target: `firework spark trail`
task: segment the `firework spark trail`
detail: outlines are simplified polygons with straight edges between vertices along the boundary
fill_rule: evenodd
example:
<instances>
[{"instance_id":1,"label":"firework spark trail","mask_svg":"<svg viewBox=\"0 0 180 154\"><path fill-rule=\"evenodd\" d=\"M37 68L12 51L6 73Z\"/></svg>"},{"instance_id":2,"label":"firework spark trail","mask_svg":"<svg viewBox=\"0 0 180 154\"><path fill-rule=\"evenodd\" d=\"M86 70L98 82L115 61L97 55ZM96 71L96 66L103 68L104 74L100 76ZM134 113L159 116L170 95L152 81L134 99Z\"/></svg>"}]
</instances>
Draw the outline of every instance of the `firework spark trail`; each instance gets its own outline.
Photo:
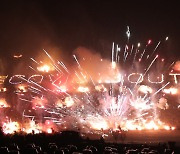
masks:
<instances>
[{"instance_id":1,"label":"firework spark trail","mask_svg":"<svg viewBox=\"0 0 180 154\"><path fill-rule=\"evenodd\" d=\"M119 53L121 50L121 49L118 45L117 43L116 48L116 64L118 61L118 57Z\"/></svg>"},{"instance_id":2,"label":"firework spark trail","mask_svg":"<svg viewBox=\"0 0 180 154\"><path fill-rule=\"evenodd\" d=\"M28 67L30 68L34 71L37 72L37 70L36 70L31 66Z\"/></svg>"},{"instance_id":3,"label":"firework spark trail","mask_svg":"<svg viewBox=\"0 0 180 154\"><path fill-rule=\"evenodd\" d=\"M132 68L136 59L136 54L137 56L138 49L136 49L135 54L133 59L132 66Z\"/></svg>"},{"instance_id":4,"label":"firework spark trail","mask_svg":"<svg viewBox=\"0 0 180 154\"><path fill-rule=\"evenodd\" d=\"M157 94L158 93L168 85L171 83L169 82L167 83L162 87L153 94L153 96Z\"/></svg>"},{"instance_id":5,"label":"firework spark trail","mask_svg":"<svg viewBox=\"0 0 180 154\"><path fill-rule=\"evenodd\" d=\"M89 76L95 88L95 83L90 75Z\"/></svg>"},{"instance_id":6,"label":"firework spark trail","mask_svg":"<svg viewBox=\"0 0 180 154\"><path fill-rule=\"evenodd\" d=\"M74 58L77 63L79 68L82 69L81 65L80 64L77 59L76 55L73 55Z\"/></svg>"},{"instance_id":7,"label":"firework spark trail","mask_svg":"<svg viewBox=\"0 0 180 154\"><path fill-rule=\"evenodd\" d=\"M33 101L29 100L23 98L19 98L20 100L28 102L32 102Z\"/></svg>"},{"instance_id":8,"label":"firework spark trail","mask_svg":"<svg viewBox=\"0 0 180 154\"><path fill-rule=\"evenodd\" d=\"M129 53L127 51L126 57L125 55L125 60L123 61L126 61Z\"/></svg>"},{"instance_id":9,"label":"firework spark trail","mask_svg":"<svg viewBox=\"0 0 180 154\"><path fill-rule=\"evenodd\" d=\"M143 75L143 77L144 77L151 67L155 61L158 57L158 55L156 55L156 57L152 60L150 64ZM137 84L138 84L142 77L140 76L138 79L138 80L135 85L135 88Z\"/></svg>"},{"instance_id":10,"label":"firework spark trail","mask_svg":"<svg viewBox=\"0 0 180 154\"><path fill-rule=\"evenodd\" d=\"M50 55L44 48L43 50L45 53L53 63L52 65L53 65L57 72L58 70L59 74L60 72L63 73L61 69L59 69L59 68L56 64L54 60Z\"/></svg>"},{"instance_id":11,"label":"firework spark trail","mask_svg":"<svg viewBox=\"0 0 180 154\"><path fill-rule=\"evenodd\" d=\"M125 106L126 104L124 103L127 103L127 98L123 96L120 96L119 94L118 98L118 102L119 110L118 114L120 115L121 119L123 115L127 112L127 108Z\"/></svg>"},{"instance_id":12,"label":"firework spark trail","mask_svg":"<svg viewBox=\"0 0 180 154\"><path fill-rule=\"evenodd\" d=\"M114 60L114 43L113 41L112 48L112 56L111 54L112 58L111 56L112 60L111 61L113 64Z\"/></svg>"},{"instance_id":13,"label":"firework spark trail","mask_svg":"<svg viewBox=\"0 0 180 154\"><path fill-rule=\"evenodd\" d=\"M32 61L39 65L39 64L34 58L30 58Z\"/></svg>"},{"instance_id":14,"label":"firework spark trail","mask_svg":"<svg viewBox=\"0 0 180 154\"><path fill-rule=\"evenodd\" d=\"M37 91L32 89L31 92L34 93L38 94L39 95L43 96L42 92Z\"/></svg>"},{"instance_id":15,"label":"firework spark trail","mask_svg":"<svg viewBox=\"0 0 180 154\"><path fill-rule=\"evenodd\" d=\"M172 67L175 63L176 62L172 62L169 66L167 70L171 69L169 68Z\"/></svg>"},{"instance_id":16,"label":"firework spark trail","mask_svg":"<svg viewBox=\"0 0 180 154\"><path fill-rule=\"evenodd\" d=\"M31 85L29 89L31 90L32 89L37 91L42 92L41 90L32 86Z\"/></svg>"},{"instance_id":17,"label":"firework spark trail","mask_svg":"<svg viewBox=\"0 0 180 154\"><path fill-rule=\"evenodd\" d=\"M75 71L75 75L77 76L80 81L82 80L78 73Z\"/></svg>"},{"instance_id":18,"label":"firework spark trail","mask_svg":"<svg viewBox=\"0 0 180 154\"><path fill-rule=\"evenodd\" d=\"M146 49L144 49L143 53L141 55L140 59L142 59L144 54L146 51Z\"/></svg>"},{"instance_id":19,"label":"firework spark trail","mask_svg":"<svg viewBox=\"0 0 180 154\"><path fill-rule=\"evenodd\" d=\"M45 78L41 75L40 75L34 74L36 75L33 75L28 78L28 82L29 82L33 81L31 79L35 77L41 77L40 81L39 82L40 84L43 80Z\"/></svg>"},{"instance_id":20,"label":"firework spark trail","mask_svg":"<svg viewBox=\"0 0 180 154\"><path fill-rule=\"evenodd\" d=\"M37 86L41 88L46 91L48 90L37 83L31 80L28 80L22 77L20 77L20 78L29 83L32 83Z\"/></svg>"},{"instance_id":21,"label":"firework spark trail","mask_svg":"<svg viewBox=\"0 0 180 154\"><path fill-rule=\"evenodd\" d=\"M129 26L127 26L127 30L126 33L128 40L129 43L130 34L130 30Z\"/></svg>"},{"instance_id":22,"label":"firework spark trail","mask_svg":"<svg viewBox=\"0 0 180 154\"><path fill-rule=\"evenodd\" d=\"M130 55L132 55L134 47L134 45L132 43Z\"/></svg>"},{"instance_id":23,"label":"firework spark trail","mask_svg":"<svg viewBox=\"0 0 180 154\"><path fill-rule=\"evenodd\" d=\"M69 72L67 68L63 62L59 62L58 60L58 65L59 63L68 74Z\"/></svg>"},{"instance_id":24,"label":"firework spark trail","mask_svg":"<svg viewBox=\"0 0 180 154\"><path fill-rule=\"evenodd\" d=\"M142 54L141 55L140 59L142 59L145 53L148 46L149 45L151 44L151 40L149 40L145 47L145 49L144 49Z\"/></svg>"},{"instance_id":25,"label":"firework spark trail","mask_svg":"<svg viewBox=\"0 0 180 154\"><path fill-rule=\"evenodd\" d=\"M84 121L79 123L80 127L92 130L94 125L98 122L98 124L104 121L107 123L106 129L112 128L113 129L117 129L117 123L122 126L126 129L130 129L131 126L136 129L146 128L145 124L150 120L157 118L156 105L154 99L158 100L153 96L157 95L160 91L170 84L170 82L167 83L159 89L153 94L145 93L140 93L136 87L142 77L144 77L150 69L158 57L158 55L153 59L145 70L144 74L138 78L138 80L133 87L128 85L124 80L122 75L120 76L121 80L117 83L113 83L112 80L108 81L109 85L103 85L103 87L108 89L107 91L103 90L96 90L95 86L100 84L90 75L93 75L88 73L87 74L88 70L81 67L80 63L75 55L73 55L75 60L78 65L78 70L73 69L73 75L78 78L80 82L76 81L75 85L83 83L84 88L90 88L87 85L91 86L88 81L90 80L93 84L93 88L86 91L71 92L63 91L61 77L65 74L67 77L65 83L66 85L70 79L71 81L71 73L66 66L62 61L56 61L52 58L48 52L43 49L46 54L51 61L51 64L54 68L51 74L47 73L50 79L50 84L54 86L58 90L51 90L41 85L43 78L37 83L30 79L26 80L24 76L20 78L24 80L30 85L28 89L33 93L41 94L41 98L35 95L31 95L31 100L19 97L20 100L33 103L33 101L40 100L46 100L44 104L35 104L33 107L38 111L38 109L46 114L42 118L50 120L59 125L63 124L68 127L65 123L65 117L72 119L77 119L77 121ZM121 55L124 57L120 59L127 63L130 58L130 55L134 54L132 65L136 64L135 62L140 53L140 59L142 59L146 51L146 47L150 44L151 40L149 40L144 50L141 53L140 46L139 42L136 49L132 43L131 48L129 51L127 44L125 45L124 52L120 52L121 48L113 42L112 47L111 60L112 66L118 63ZM25 115L23 111L23 117L31 118L35 119L41 118L36 116ZM127 26L127 32L128 42L129 44L130 33L129 26ZM66 100L69 96L73 103L69 105ZM159 41L154 50L151 57L157 49L161 42ZM100 125L98 125L98 129L105 128ZM39 63L33 59L30 59L34 62L39 65ZM33 71L38 71L33 68L30 67ZM99 75L101 77L103 73L100 72ZM112 71L114 71L114 67L111 67ZM55 83L60 80L59 84ZM56 76L52 74L56 72ZM156 89L154 86L152 90ZM135 54L133 51L135 48ZM84 62L85 60L84 56L83 58ZM174 63L169 66L171 67ZM53 99L50 101L51 97ZM124 71L124 68L121 69ZM147 59L149 58L147 55Z\"/></svg>"},{"instance_id":26,"label":"firework spark trail","mask_svg":"<svg viewBox=\"0 0 180 154\"><path fill-rule=\"evenodd\" d=\"M162 41L159 41L155 48L150 57L152 56L159 46L161 42Z\"/></svg>"},{"instance_id":27,"label":"firework spark trail","mask_svg":"<svg viewBox=\"0 0 180 154\"><path fill-rule=\"evenodd\" d=\"M128 89L133 97L133 95L134 95L131 89L129 87Z\"/></svg>"},{"instance_id":28,"label":"firework spark trail","mask_svg":"<svg viewBox=\"0 0 180 154\"><path fill-rule=\"evenodd\" d=\"M123 60L125 63L125 58L127 50L126 52L126 45L124 48Z\"/></svg>"}]
</instances>

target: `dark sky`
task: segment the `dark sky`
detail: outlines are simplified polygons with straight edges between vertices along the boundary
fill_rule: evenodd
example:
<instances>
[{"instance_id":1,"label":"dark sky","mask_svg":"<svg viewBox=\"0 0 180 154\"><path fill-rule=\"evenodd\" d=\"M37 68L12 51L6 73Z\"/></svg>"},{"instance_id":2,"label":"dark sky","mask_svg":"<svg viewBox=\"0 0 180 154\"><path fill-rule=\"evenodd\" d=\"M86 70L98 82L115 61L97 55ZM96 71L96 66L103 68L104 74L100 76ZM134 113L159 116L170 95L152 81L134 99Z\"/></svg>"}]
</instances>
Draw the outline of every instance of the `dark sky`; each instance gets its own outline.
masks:
<instances>
[{"instance_id":1,"label":"dark sky","mask_svg":"<svg viewBox=\"0 0 180 154\"><path fill-rule=\"evenodd\" d=\"M103 55L107 56L113 41L114 41L120 44L124 43L126 39L126 29L127 25L130 26L131 34L131 41L135 43L140 41L145 42L150 38L156 42L163 39L167 36L169 36L169 43L166 49L166 55L173 55L179 58L180 46L180 11L178 3L170 2L159 2L155 1L137 2L125 2L109 0L110 1L88 1L84 0L80 1L63 1L59 0L55 1L51 0L48 1L44 0L41 1L37 0L26 0L22 1L16 0L2 0L0 3L0 53L1 57L6 57L7 60L13 53L22 53L25 57L33 56L38 52L44 48L48 50L55 48L61 49L64 53L64 55L71 55L71 52L79 46L84 46L95 50Z\"/></svg>"}]
</instances>

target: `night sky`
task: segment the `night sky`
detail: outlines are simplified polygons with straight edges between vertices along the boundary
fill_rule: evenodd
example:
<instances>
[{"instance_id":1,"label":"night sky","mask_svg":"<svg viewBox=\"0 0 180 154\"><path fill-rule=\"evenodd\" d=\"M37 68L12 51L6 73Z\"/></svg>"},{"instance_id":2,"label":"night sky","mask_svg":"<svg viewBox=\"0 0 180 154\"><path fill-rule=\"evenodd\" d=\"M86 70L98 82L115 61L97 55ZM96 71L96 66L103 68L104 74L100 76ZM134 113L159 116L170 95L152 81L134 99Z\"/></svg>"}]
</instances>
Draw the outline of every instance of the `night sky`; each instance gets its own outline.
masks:
<instances>
[{"instance_id":1,"label":"night sky","mask_svg":"<svg viewBox=\"0 0 180 154\"><path fill-rule=\"evenodd\" d=\"M131 42L134 43L141 42L145 44L150 38L156 43L160 40L164 40L167 35L169 40L167 45L160 48L158 52L162 52L167 57L180 58L180 11L178 7L178 3L168 2L156 2L147 1L142 3L140 2L134 2L106 1L72 1L48 1L44 0L40 1L36 0L28 1L10 0L3 0L0 4L0 58L8 63L11 58L14 54L21 54L27 58L34 56L43 49L45 49L49 51L55 48L61 50L66 57L70 56L77 47L82 46L93 50L102 54L102 56L106 58L110 56L112 41L123 45L127 40L126 34L127 26L130 26L131 36Z\"/></svg>"}]
</instances>

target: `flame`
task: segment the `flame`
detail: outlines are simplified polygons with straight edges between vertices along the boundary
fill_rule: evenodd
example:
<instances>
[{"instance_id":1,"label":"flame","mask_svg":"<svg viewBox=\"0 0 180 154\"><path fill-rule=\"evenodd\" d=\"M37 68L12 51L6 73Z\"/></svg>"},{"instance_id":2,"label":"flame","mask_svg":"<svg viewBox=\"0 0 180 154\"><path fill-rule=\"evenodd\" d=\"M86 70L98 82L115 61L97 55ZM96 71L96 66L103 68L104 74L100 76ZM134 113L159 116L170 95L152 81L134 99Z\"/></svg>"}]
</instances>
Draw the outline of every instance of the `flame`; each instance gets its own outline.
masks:
<instances>
[{"instance_id":1,"label":"flame","mask_svg":"<svg viewBox=\"0 0 180 154\"><path fill-rule=\"evenodd\" d=\"M108 124L104 119L100 119L98 120L94 120L90 121L91 128L95 129L96 130L102 130L100 129L107 130L109 128Z\"/></svg>"},{"instance_id":2,"label":"flame","mask_svg":"<svg viewBox=\"0 0 180 154\"><path fill-rule=\"evenodd\" d=\"M43 65L38 67L37 66L37 70L41 72L46 72L46 73L50 71L55 70L53 68L46 64Z\"/></svg>"},{"instance_id":3,"label":"flame","mask_svg":"<svg viewBox=\"0 0 180 154\"><path fill-rule=\"evenodd\" d=\"M36 134L41 133L41 129L42 129L40 126L35 124L35 121L31 120L30 122L25 124L25 127L23 131L27 133L28 134L33 132L34 130L34 134Z\"/></svg>"},{"instance_id":4,"label":"flame","mask_svg":"<svg viewBox=\"0 0 180 154\"><path fill-rule=\"evenodd\" d=\"M153 129L158 130L159 128L155 122L154 121L150 121L150 122L145 124L145 128L148 129Z\"/></svg>"},{"instance_id":5,"label":"flame","mask_svg":"<svg viewBox=\"0 0 180 154\"><path fill-rule=\"evenodd\" d=\"M7 123L4 123L2 129L3 127L3 132L6 134L12 134L16 132L14 131L18 132L20 129L19 123L17 122L11 122L11 121Z\"/></svg>"}]
</instances>

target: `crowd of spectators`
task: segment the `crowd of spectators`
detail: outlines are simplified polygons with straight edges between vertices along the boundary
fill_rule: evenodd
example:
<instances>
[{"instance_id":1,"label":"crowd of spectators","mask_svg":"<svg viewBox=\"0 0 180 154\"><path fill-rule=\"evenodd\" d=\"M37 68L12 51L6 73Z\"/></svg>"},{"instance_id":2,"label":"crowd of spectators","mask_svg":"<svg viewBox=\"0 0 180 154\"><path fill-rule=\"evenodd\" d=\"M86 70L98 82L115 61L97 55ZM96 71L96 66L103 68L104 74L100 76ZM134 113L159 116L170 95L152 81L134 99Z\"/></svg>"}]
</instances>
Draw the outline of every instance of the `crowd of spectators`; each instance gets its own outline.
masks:
<instances>
[{"instance_id":1,"label":"crowd of spectators","mask_svg":"<svg viewBox=\"0 0 180 154\"><path fill-rule=\"evenodd\" d=\"M27 134L29 135L21 134L5 135L1 132L0 139L0 154L55 154L180 154L180 147L177 146L175 142L147 144L129 143L107 143L101 138L98 140L83 139L78 132L68 131L63 131L65 132L50 134L45 133L37 134Z\"/></svg>"}]
</instances>

